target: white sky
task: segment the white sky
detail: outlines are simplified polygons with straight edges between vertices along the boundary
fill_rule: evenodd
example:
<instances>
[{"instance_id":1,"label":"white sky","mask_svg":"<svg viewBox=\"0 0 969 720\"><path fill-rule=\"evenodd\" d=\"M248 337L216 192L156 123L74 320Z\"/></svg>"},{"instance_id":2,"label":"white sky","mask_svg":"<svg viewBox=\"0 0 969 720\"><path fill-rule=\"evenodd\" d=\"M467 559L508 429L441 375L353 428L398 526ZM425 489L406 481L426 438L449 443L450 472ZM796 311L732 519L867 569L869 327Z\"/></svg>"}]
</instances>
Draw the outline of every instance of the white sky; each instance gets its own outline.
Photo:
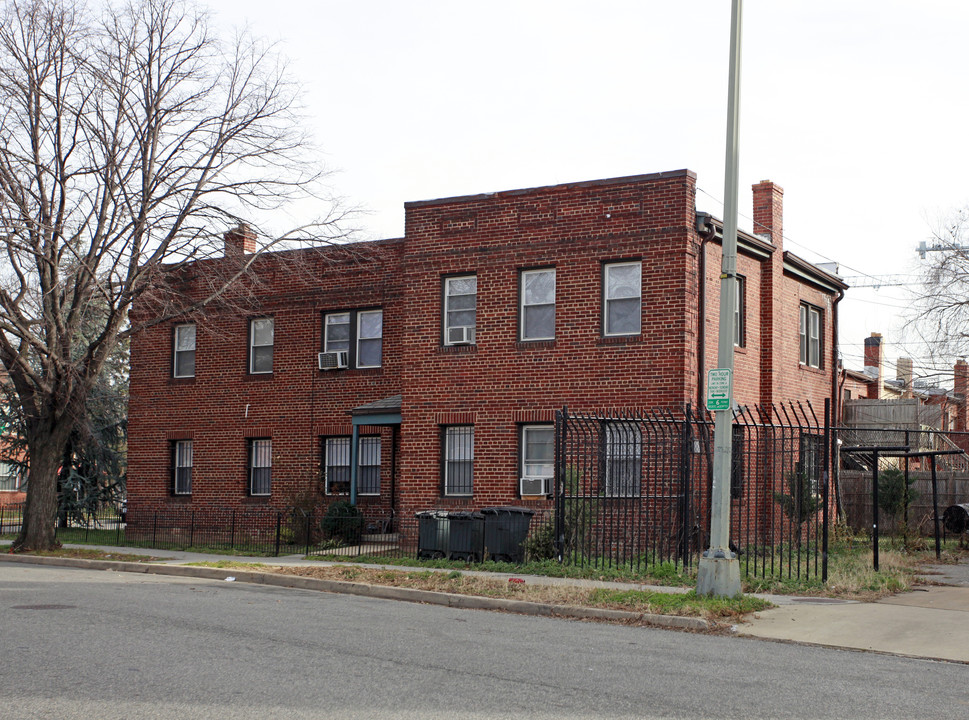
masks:
<instances>
[{"instance_id":1,"label":"white sky","mask_svg":"<svg viewBox=\"0 0 969 720\"><path fill-rule=\"evenodd\" d=\"M489 0L207 0L218 20L279 42L305 92L312 131L335 174L333 191L370 212L358 222L368 238L403 236L403 202L686 168L698 172L698 208L722 217L730 0L586 0ZM959 0L748 0L744 3L740 138L741 229L752 230L750 185L769 178L785 188L785 248L813 261L838 261L844 277L914 274L920 264L915 250L944 212L969 203L965 37L969 24L969 3ZM924 347L901 343L901 317L909 303L907 288L852 289L841 305L841 346L847 367L861 369L863 339L875 330L885 335L889 377L897 355L924 356Z\"/></svg>"}]
</instances>

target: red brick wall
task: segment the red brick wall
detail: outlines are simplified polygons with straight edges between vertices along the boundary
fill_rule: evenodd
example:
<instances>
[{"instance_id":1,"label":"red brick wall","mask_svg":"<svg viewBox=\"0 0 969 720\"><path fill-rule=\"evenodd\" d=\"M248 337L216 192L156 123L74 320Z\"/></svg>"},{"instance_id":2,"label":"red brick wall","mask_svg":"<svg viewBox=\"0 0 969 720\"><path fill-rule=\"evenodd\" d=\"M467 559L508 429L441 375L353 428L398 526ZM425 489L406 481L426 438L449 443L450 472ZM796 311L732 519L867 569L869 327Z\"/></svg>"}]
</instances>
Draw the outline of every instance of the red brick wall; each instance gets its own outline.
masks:
<instances>
[{"instance_id":1,"label":"red brick wall","mask_svg":"<svg viewBox=\"0 0 969 720\"><path fill-rule=\"evenodd\" d=\"M397 469L397 508L404 512L435 506L548 505L518 496L520 425L551 422L557 409L674 408L697 402L700 334L698 299L705 284L704 369L716 367L721 247L715 242L705 242L706 272L701 284L695 206L695 176L687 170L635 177L407 204L406 238L329 253L329 261L310 254L289 253L257 260L261 306L242 313L212 309L197 327L196 377L184 381L171 378L173 321L150 327L133 338L129 430L129 501L132 509L189 503L226 505L269 504L281 508L299 491L319 486L321 437L351 434L350 409L398 393L403 395ZM746 278L746 344L736 352L735 399L744 404L800 399L821 402L831 392L831 296L785 271L779 235L772 248L753 237L738 258L738 272ZM375 370L317 371L324 312L382 306L384 312L383 367ZM632 260L642 262L642 334L608 339L602 332L603 263ZM519 342L519 272L536 267L556 268L555 340ZM442 283L445 276L467 273L478 277L476 344L446 348L442 342ZM454 424L474 424L474 496L469 499L441 497L442 427ZM805 368L798 362L798 306L803 300L825 309L822 369ZM247 375L248 318L261 315L275 318L274 364L271 376ZM246 438L273 438L272 497L251 499L247 493ZM194 453L192 497L171 495L170 442L192 438ZM382 495L361 500L361 504L390 508L391 432L382 430ZM198 295L208 264L199 263L185 292ZM771 186L771 221L780 233L779 193Z\"/></svg>"}]
</instances>

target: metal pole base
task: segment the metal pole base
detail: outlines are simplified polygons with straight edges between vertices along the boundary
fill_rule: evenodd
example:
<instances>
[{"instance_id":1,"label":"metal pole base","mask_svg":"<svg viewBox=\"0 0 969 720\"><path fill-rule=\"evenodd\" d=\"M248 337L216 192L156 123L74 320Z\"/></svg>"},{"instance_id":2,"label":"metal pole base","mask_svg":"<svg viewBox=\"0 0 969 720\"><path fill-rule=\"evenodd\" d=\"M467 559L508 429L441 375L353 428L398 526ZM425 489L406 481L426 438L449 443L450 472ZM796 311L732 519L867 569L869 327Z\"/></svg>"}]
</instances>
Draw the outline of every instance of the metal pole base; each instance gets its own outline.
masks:
<instances>
[{"instance_id":1,"label":"metal pole base","mask_svg":"<svg viewBox=\"0 0 969 720\"><path fill-rule=\"evenodd\" d=\"M740 564L738 558L732 553L728 553L733 557L712 557L705 553L700 559L698 565L696 594L703 596L737 597L741 595Z\"/></svg>"}]
</instances>

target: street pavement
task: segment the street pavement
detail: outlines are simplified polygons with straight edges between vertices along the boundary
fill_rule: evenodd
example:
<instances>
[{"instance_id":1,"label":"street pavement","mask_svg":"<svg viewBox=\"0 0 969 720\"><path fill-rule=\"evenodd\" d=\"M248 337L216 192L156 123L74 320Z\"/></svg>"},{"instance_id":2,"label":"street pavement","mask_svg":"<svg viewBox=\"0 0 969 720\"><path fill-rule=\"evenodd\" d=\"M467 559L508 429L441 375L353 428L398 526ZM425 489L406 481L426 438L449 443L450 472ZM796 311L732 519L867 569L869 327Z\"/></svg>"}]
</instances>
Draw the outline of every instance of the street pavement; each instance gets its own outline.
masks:
<instances>
[{"instance_id":1,"label":"street pavement","mask_svg":"<svg viewBox=\"0 0 969 720\"><path fill-rule=\"evenodd\" d=\"M926 567L923 584L910 592L897 594L872 603L825 598L758 594L778 607L754 614L733 628L736 636L956 662L969 664L969 564ZM155 564L185 566L191 563L225 560L274 566L341 564L309 560L300 555L275 558L226 556L174 551L103 546L97 548L107 553L152 554ZM684 592L688 589L602 581L465 571L497 578L519 578L530 584L568 584L578 586L632 588L664 592ZM178 573L211 576L211 569L180 567ZM488 608L490 599L476 598L475 603L462 606ZM0 554L0 561L14 558L29 562L26 557ZM359 583L346 583L348 591L359 591ZM340 583L327 583L322 589L333 591ZM495 609L514 609L495 601ZM44 558L45 563L57 564L57 558ZM368 566L402 570L402 566ZM246 573L235 572L241 581L245 579ZM663 624L662 619L654 617L655 624ZM396 596L402 598L407 594L398 592Z\"/></svg>"}]
</instances>

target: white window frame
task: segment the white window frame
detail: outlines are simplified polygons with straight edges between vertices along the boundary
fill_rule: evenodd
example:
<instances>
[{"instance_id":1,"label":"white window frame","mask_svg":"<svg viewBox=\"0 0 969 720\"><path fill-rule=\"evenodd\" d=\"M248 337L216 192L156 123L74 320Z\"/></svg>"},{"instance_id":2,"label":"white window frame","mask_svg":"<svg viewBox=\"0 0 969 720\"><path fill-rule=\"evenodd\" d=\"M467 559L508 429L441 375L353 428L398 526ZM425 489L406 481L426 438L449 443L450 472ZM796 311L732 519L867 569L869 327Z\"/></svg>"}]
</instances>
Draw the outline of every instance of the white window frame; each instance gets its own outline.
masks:
<instances>
[{"instance_id":1,"label":"white window frame","mask_svg":"<svg viewBox=\"0 0 969 720\"><path fill-rule=\"evenodd\" d=\"M19 492L22 486L22 475L19 467L12 463L0 461L0 492ZM12 487L4 487L9 483Z\"/></svg>"},{"instance_id":2,"label":"white window frame","mask_svg":"<svg viewBox=\"0 0 969 720\"><path fill-rule=\"evenodd\" d=\"M453 327L470 327L473 331L476 327L477 287L477 275L472 273L468 274L444 278L444 289L443 293L444 297L443 322L444 327L443 344L447 346L456 344L449 341L449 330ZM450 306L452 295L450 291L451 285L457 281L466 280L473 279L475 282L475 292L473 293L475 300L475 305L474 309L475 317L475 322L471 325L452 325L449 321L449 317L452 310ZM458 296L464 297L472 293L453 294L454 298ZM458 309L453 312L467 312L469 309ZM472 340L470 344L475 344L476 340Z\"/></svg>"},{"instance_id":3,"label":"white window frame","mask_svg":"<svg viewBox=\"0 0 969 720\"><path fill-rule=\"evenodd\" d=\"M603 271L603 311L602 318L603 336L610 337L634 336L642 333L642 261L624 261L626 262L605 263ZM611 303L634 299L638 300L639 310L639 327L634 331L626 331L620 332L610 331L609 319L610 315L609 311ZM610 275L612 271L627 267L637 267L639 271L639 286L637 295L620 296L614 297L610 295Z\"/></svg>"},{"instance_id":4,"label":"white window frame","mask_svg":"<svg viewBox=\"0 0 969 720\"><path fill-rule=\"evenodd\" d=\"M173 442L173 483L172 490L174 495L192 495L193 453L193 440L178 440ZM184 481L187 475L187 489Z\"/></svg>"},{"instance_id":5,"label":"white window frame","mask_svg":"<svg viewBox=\"0 0 969 720\"><path fill-rule=\"evenodd\" d=\"M351 436L328 437L324 441L324 490L326 495L348 495L350 486L350 472L352 452L351 444L352 440ZM346 475L346 480L338 479L331 477L331 469L345 469ZM335 491L331 488L335 483L346 483L347 491ZM335 458L338 450L341 457ZM341 462L335 462L338 458Z\"/></svg>"},{"instance_id":6,"label":"white window frame","mask_svg":"<svg viewBox=\"0 0 969 720\"><path fill-rule=\"evenodd\" d=\"M197 332L195 323L187 323L174 326L173 345L173 363L172 370L174 378L187 378L195 376L195 364L196 354ZM179 360L180 356L186 356L191 352L191 372L179 372ZM191 347L180 348L181 338L182 333L186 331L191 328Z\"/></svg>"},{"instance_id":7,"label":"white window frame","mask_svg":"<svg viewBox=\"0 0 969 720\"><path fill-rule=\"evenodd\" d=\"M734 284L735 286L735 304L733 330L734 340L735 347L746 347L746 278L740 275L736 275Z\"/></svg>"},{"instance_id":8,"label":"white window frame","mask_svg":"<svg viewBox=\"0 0 969 720\"><path fill-rule=\"evenodd\" d=\"M637 423L628 421L612 421L604 424L605 459L604 478L604 496L609 497L641 497L642 486L643 439L641 430ZM622 468L622 477L616 477L616 467Z\"/></svg>"},{"instance_id":9,"label":"white window frame","mask_svg":"<svg viewBox=\"0 0 969 720\"><path fill-rule=\"evenodd\" d=\"M266 497L271 495L272 479L272 440L268 438L254 438L249 440L249 473L249 495L254 496ZM268 479L266 483L268 489L264 492L255 492L256 471L265 471Z\"/></svg>"},{"instance_id":10,"label":"white window frame","mask_svg":"<svg viewBox=\"0 0 969 720\"><path fill-rule=\"evenodd\" d=\"M474 425L454 425L444 427L443 440L444 446L442 455L444 479L444 496L468 497L473 496L474 476ZM470 437L470 451L469 456L455 457L455 451L459 449L459 444L454 441L464 437ZM458 490L452 489L454 472L455 470L467 464L467 478L462 478L462 485Z\"/></svg>"},{"instance_id":11,"label":"white window frame","mask_svg":"<svg viewBox=\"0 0 969 720\"><path fill-rule=\"evenodd\" d=\"M380 496L381 446L381 436L360 436L357 456L358 460L358 496ZM368 487L364 480L364 470L375 468L376 480L373 486Z\"/></svg>"},{"instance_id":12,"label":"white window frame","mask_svg":"<svg viewBox=\"0 0 969 720\"><path fill-rule=\"evenodd\" d=\"M358 311L356 311L356 321L355 366L358 368L377 368L382 366L382 327L383 313L382 309ZM378 362L374 364L365 365L360 362L361 354L361 343L365 341L378 341L380 348L378 355ZM362 337L361 327L363 318L372 315L378 315L380 319L380 328L379 335L371 337Z\"/></svg>"},{"instance_id":13,"label":"white window frame","mask_svg":"<svg viewBox=\"0 0 969 720\"><path fill-rule=\"evenodd\" d=\"M802 365L815 368L821 368L821 309L806 303L801 303L799 307L799 360Z\"/></svg>"},{"instance_id":14,"label":"white window frame","mask_svg":"<svg viewBox=\"0 0 969 720\"><path fill-rule=\"evenodd\" d=\"M351 313L348 311L342 312L325 313L324 317L324 351L328 352L349 351L352 341L349 331L351 327ZM336 341L330 339L328 329L332 326L343 325L347 325L347 339ZM346 322L336 322L335 319L346 317Z\"/></svg>"},{"instance_id":15,"label":"white window frame","mask_svg":"<svg viewBox=\"0 0 969 720\"><path fill-rule=\"evenodd\" d=\"M541 478L543 482L542 493L528 493L528 495L546 495L551 494L554 477L555 447L554 425L546 424L522 425L520 436L520 454L521 458L519 488L519 495L526 496L522 491L525 478ZM547 462L529 457L529 434L538 432L551 432L552 458Z\"/></svg>"},{"instance_id":16,"label":"white window frame","mask_svg":"<svg viewBox=\"0 0 969 720\"><path fill-rule=\"evenodd\" d=\"M520 303L519 315L520 337L521 341L538 341L555 340L556 276L556 268L542 268L522 271L520 275L520 285L519 289ZM552 302L532 303L527 303L526 288L527 278L534 275L550 274L552 278ZM552 307L552 334L538 335L528 335L527 330L526 317L528 308L548 307Z\"/></svg>"},{"instance_id":17,"label":"white window frame","mask_svg":"<svg viewBox=\"0 0 969 720\"><path fill-rule=\"evenodd\" d=\"M263 317L250 319L249 344L249 374L272 374L274 341L274 318L270 317ZM270 366L268 370L255 370L256 348L270 348ZM256 330L257 324L269 322L271 342L256 343Z\"/></svg>"}]
</instances>

